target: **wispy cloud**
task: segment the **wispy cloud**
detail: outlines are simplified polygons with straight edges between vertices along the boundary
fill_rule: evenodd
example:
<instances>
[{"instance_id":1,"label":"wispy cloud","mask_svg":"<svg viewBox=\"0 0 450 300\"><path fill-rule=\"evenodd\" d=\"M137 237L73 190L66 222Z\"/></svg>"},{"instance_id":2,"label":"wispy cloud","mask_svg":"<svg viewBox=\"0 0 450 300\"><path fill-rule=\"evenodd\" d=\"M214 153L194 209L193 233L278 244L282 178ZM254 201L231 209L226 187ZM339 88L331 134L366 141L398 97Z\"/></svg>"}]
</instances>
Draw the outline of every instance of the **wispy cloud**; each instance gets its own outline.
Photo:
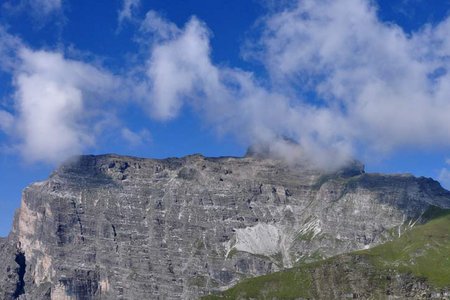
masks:
<instances>
[{"instance_id":1,"label":"wispy cloud","mask_svg":"<svg viewBox=\"0 0 450 300\"><path fill-rule=\"evenodd\" d=\"M445 162L447 166L442 168L439 173L438 175L438 179L442 185L445 188L450 190L450 170L449 168L450 164L450 160L448 157Z\"/></svg>"},{"instance_id":2,"label":"wispy cloud","mask_svg":"<svg viewBox=\"0 0 450 300\"><path fill-rule=\"evenodd\" d=\"M176 35L181 33L179 28L174 24L164 18L159 14L155 11L151 10L146 13L145 19L141 23L140 28L140 32L154 34L153 39L163 40L167 40L176 36Z\"/></svg>"},{"instance_id":3,"label":"wispy cloud","mask_svg":"<svg viewBox=\"0 0 450 300\"><path fill-rule=\"evenodd\" d=\"M14 118L12 114L6 111L2 110L0 110L0 131L7 133L11 130L12 127L14 122Z\"/></svg>"},{"instance_id":4,"label":"wispy cloud","mask_svg":"<svg viewBox=\"0 0 450 300\"><path fill-rule=\"evenodd\" d=\"M147 129L143 129L139 131L133 131L128 128L122 128L121 130L121 134L124 141L131 147L136 147L140 146L145 145L149 146L150 140L151 142L151 137L150 133Z\"/></svg>"},{"instance_id":5,"label":"wispy cloud","mask_svg":"<svg viewBox=\"0 0 450 300\"><path fill-rule=\"evenodd\" d=\"M62 0L31 0L29 2L32 8L36 11L40 11L44 14L48 14L61 10L62 6Z\"/></svg>"},{"instance_id":6,"label":"wispy cloud","mask_svg":"<svg viewBox=\"0 0 450 300\"><path fill-rule=\"evenodd\" d=\"M35 17L40 18L44 18L50 15L55 13L59 13L62 9L63 1L61 0L21 0L17 1L7 0L3 3L2 8L13 12L16 11L27 11L31 13Z\"/></svg>"},{"instance_id":7,"label":"wispy cloud","mask_svg":"<svg viewBox=\"0 0 450 300\"><path fill-rule=\"evenodd\" d=\"M446 168L442 168L440 172L438 178L443 187L450 190L450 170Z\"/></svg>"},{"instance_id":8,"label":"wispy cloud","mask_svg":"<svg viewBox=\"0 0 450 300\"><path fill-rule=\"evenodd\" d=\"M142 1L138 0L123 0L122 7L119 11L118 14L118 19L119 25L120 27L123 22L133 20L134 15L136 11L139 7Z\"/></svg>"}]
</instances>

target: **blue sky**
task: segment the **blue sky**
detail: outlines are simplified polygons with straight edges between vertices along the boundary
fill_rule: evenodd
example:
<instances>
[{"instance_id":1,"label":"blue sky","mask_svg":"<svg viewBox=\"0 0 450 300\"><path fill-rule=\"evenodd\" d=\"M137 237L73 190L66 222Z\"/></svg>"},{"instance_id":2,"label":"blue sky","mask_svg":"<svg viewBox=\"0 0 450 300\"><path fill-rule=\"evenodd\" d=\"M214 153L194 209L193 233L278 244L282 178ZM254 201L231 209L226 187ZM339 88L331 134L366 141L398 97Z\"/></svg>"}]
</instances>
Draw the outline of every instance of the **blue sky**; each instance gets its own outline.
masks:
<instances>
[{"instance_id":1,"label":"blue sky","mask_svg":"<svg viewBox=\"0 0 450 300\"><path fill-rule=\"evenodd\" d=\"M31 182L45 179L54 168L69 155L111 153L160 158L198 153L208 156L243 155L250 144L267 145L274 156L293 161L304 158L321 167L337 168L353 157L363 160L369 172L406 173L436 178L449 189L450 183L450 78L447 71L450 66L450 1L404 0L400 1L332 0L275 1L253 0L201 1L91 0L4 0L0 8L0 169L0 237L9 232L15 208L19 207L21 190ZM298 144L287 143L283 136L295 140Z\"/></svg>"}]
</instances>

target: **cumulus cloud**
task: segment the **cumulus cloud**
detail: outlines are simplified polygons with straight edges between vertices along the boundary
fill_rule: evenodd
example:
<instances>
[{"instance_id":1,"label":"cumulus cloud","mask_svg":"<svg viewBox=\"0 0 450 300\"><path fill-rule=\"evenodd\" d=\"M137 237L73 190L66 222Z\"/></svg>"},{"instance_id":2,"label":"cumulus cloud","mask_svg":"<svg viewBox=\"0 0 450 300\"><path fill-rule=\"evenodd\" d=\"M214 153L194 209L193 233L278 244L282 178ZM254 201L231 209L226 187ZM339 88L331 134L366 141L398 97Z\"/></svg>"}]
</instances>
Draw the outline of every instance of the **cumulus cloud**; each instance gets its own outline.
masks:
<instances>
[{"instance_id":1,"label":"cumulus cloud","mask_svg":"<svg viewBox=\"0 0 450 300\"><path fill-rule=\"evenodd\" d=\"M31 162L40 161L52 163L59 162L68 156L81 153L87 147L94 144L97 136L101 133L103 124L108 116L108 101L115 99L120 85L120 80L108 72L90 64L66 58L62 53L58 52L33 50L24 45L20 40L8 34L2 29L3 33L0 40L0 62L3 69L11 73L15 92L12 96L14 103L14 110L12 114L0 110L0 128L11 135L16 148L26 160ZM8 64L12 60L15 64Z\"/></svg>"},{"instance_id":2,"label":"cumulus cloud","mask_svg":"<svg viewBox=\"0 0 450 300\"><path fill-rule=\"evenodd\" d=\"M306 0L298 2L294 9L281 12L266 19L263 37L260 42L261 49L258 54L277 83L284 83L304 91L316 93L318 99L325 102L326 108L338 116L343 115L350 130L341 130L340 134L355 141L362 142L369 148L379 151L390 151L403 146L424 147L448 144L450 134L448 117L450 107L448 83L450 78L447 72L449 65L449 38L445 33L450 23L448 19L434 26L429 25L418 32L408 35L401 28L394 24L381 22L378 18L376 8L370 1L363 0L317 1Z\"/></svg>"},{"instance_id":3,"label":"cumulus cloud","mask_svg":"<svg viewBox=\"0 0 450 300\"><path fill-rule=\"evenodd\" d=\"M210 58L209 29L200 21L193 17L182 29L152 13L154 22L151 28L160 39L153 47L147 71L151 92L149 102L154 116L161 119L175 118L186 103L193 105L220 131L230 132L250 143L268 145L269 151L284 157L301 157L322 166L340 166L353 156L368 153L386 154L404 147L421 148L450 147L450 90L449 85L450 39L446 33L450 28L450 18L435 25L427 25L417 32L406 34L398 25L382 22L377 15L377 10L372 1L364 0L301 0L261 20L262 34L253 47L246 54L261 61L267 69L270 79L269 84L261 84L252 73L215 65Z\"/></svg>"},{"instance_id":4,"label":"cumulus cloud","mask_svg":"<svg viewBox=\"0 0 450 300\"><path fill-rule=\"evenodd\" d=\"M120 10L118 14L118 19L119 25L123 23L125 21L129 21L133 19L134 12L139 8L141 0L123 0L122 8Z\"/></svg>"},{"instance_id":5,"label":"cumulus cloud","mask_svg":"<svg viewBox=\"0 0 450 300\"><path fill-rule=\"evenodd\" d=\"M207 92L211 89L216 90L220 90L220 84L218 78L218 71L211 63L209 57L210 48L209 43L209 33L205 26L197 18L192 18L186 25L183 31L180 30L178 34L173 37L167 35L168 28L176 28L174 24L169 24L163 23L162 19L159 19L158 26L153 28L159 34L159 38L169 38L169 40L164 39L161 43L156 44L152 50L152 54L148 64L147 76L152 82L152 87L151 94L149 98L152 106L151 112L153 116L159 119L169 119L174 117L178 114L184 100L195 97L198 93ZM173 30L174 33L179 30Z\"/></svg>"},{"instance_id":6,"label":"cumulus cloud","mask_svg":"<svg viewBox=\"0 0 450 300\"><path fill-rule=\"evenodd\" d=\"M66 59L60 53L40 51L33 51L24 47L19 53L21 64L18 70L16 70L14 84L16 88L15 98L18 112L17 128L22 141L20 148L23 155L27 160L53 162L62 160L69 155L81 153L84 148L93 143L95 137L92 131L89 113L86 107L95 108L95 103L87 103L87 99L94 101L96 95L106 96L102 91L112 90L114 78L110 75L101 71L94 67L84 63Z\"/></svg>"}]
</instances>

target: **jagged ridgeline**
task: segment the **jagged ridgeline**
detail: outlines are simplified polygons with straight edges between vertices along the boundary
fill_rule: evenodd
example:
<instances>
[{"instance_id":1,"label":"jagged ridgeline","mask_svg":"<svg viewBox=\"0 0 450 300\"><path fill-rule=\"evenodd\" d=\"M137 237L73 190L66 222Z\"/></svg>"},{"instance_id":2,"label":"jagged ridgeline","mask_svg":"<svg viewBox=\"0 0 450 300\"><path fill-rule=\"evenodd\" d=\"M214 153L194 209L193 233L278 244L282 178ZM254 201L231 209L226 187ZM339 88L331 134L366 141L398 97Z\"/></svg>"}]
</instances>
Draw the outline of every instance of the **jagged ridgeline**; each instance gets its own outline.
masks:
<instances>
[{"instance_id":1,"label":"jagged ridgeline","mask_svg":"<svg viewBox=\"0 0 450 300\"><path fill-rule=\"evenodd\" d=\"M447 210L450 206L450 194L432 179L401 175L365 174L362 164L355 162L332 174L319 171L304 165L287 165L283 162L259 156L208 158L198 155L160 160L105 155L79 157L61 166L46 181L33 184L24 190L21 206L16 215L12 231L8 237L0 240L0 299L197 299L203 297L221 298L286 299L311 298L324 299L410 297L443 297L450 286L450 218Z\"/></svg>"}]
</instances>

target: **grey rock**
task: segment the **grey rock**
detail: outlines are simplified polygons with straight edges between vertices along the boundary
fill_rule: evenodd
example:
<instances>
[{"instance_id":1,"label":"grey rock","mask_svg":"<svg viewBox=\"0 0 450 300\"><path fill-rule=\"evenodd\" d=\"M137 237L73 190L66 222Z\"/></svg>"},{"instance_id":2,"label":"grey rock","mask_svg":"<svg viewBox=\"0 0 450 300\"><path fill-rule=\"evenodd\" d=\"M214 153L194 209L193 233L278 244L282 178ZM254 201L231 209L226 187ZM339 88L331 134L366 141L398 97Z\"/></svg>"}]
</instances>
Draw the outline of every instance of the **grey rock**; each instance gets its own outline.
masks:
<instances>
[{"instance_id":1,"label":"grey rock","mask_svg":"<svg viewBox=\"0 0 450 300\"><path fill-rule=\"evenodd\" d=\"M18 289L16 285L22 283L19 279L19 265L15 262L15 258L17 253L17 249L10 244L7 239L0 238L0 278L0 299L10 299L17 298L20 290L20 285Z\"/></svg>"},{"instance_id":2,"label":"grey rock","mask_svg":"<svg viewBox=\"0 0 450 300\"><path fill-rule=\"evenodd\" d=\"M291 166L277 160L249 155L243 158L206 158L200 155L158 160L109 155L76 157L57 169L46 181L33 184L24 190L21 206L16 215L12 231L7 240L0 239L0 256L3 268L0 273L0 294L5 299L132 299L195 299L214 291L225 290L244 278L265 274L303 263L359 249L369 248L389 240L422 221L422 215L431 205L450 208L450 194L432 179L401 175L365 174L362 164L356 162L331 175L301 165Z\"/></svg>"}]
</instances>

